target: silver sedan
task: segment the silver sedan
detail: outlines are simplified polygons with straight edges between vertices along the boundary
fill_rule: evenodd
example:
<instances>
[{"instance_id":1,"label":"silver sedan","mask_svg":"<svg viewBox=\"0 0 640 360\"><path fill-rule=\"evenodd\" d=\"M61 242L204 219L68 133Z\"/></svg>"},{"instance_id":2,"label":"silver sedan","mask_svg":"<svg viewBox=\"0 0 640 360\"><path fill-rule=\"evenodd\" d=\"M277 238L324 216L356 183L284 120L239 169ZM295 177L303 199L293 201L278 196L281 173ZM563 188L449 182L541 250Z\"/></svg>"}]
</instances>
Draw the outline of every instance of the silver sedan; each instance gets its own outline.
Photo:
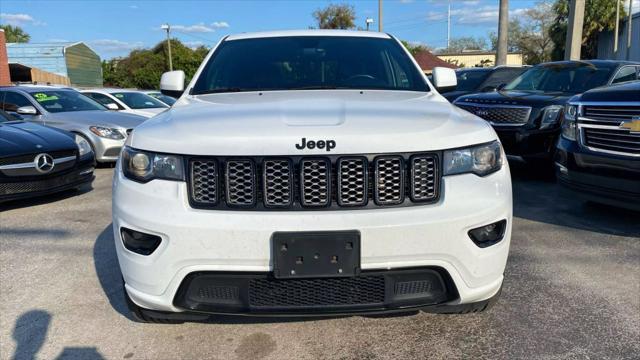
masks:
<instances>
[{"instance_id":1,"label":"silver sedan","mask_svg":"<svg viewBox=\"0 0 640 360\"><path fill-rule=\"evenodd\" d=\"M98 162L112 162L116 161L127 137L135 127L147 119L141 116L110 111L93 100L72 89L46 86L13 86L11 87L0 87L0 99L4 110L17 116L26 121L38 123L47 126L59 128L75 133L83 137L91 144Z\"/></svg>"}]
</instances>

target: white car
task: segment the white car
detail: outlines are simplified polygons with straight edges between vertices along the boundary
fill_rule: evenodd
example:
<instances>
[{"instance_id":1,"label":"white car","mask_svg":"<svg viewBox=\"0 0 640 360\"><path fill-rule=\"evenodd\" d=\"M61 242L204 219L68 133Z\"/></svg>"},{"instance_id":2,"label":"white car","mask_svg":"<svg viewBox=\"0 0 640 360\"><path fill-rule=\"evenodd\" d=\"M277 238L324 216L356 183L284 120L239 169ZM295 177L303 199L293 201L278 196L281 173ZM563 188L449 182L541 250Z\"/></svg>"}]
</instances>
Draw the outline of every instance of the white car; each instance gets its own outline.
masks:
<instances>
[{"instance_id":1,"label":"white car","mask_svg":"<svg viewBox=\"0 0 640 360\"><path fill-rule=\"evenodd\" d=\"M387 34L361 31L307 30L243 34L226 37L210 52L186 89L181 70L163 74L161 85L164 92L183 95L171 109L141 124L128 140L115 171L113 186L113 226L116 250L125 284L127 302L136 321L182 321L214 314L275 315L327 315L395 312L417 310L454 313L484 310L497 299L501 289L512 229L512 195L510 173L500 142L490 124L448 103L436 90L456 86L454 71L435 68L433 87L400 42Z\"/></svg>"},{"instance_id":2,"label":"white car","mask_svg":"<svg viewBox=\"0 0 640 360\"><path fill-rule=\"evenodd\" d=\"M114 89L91 89L80 91L85 95L91 98L111 110L143 116L147 118L152 117L169 108L169 106L163 102L142 92L134 90Z\"/></svg>"},{"instance_id":3,"label":"white car","mask_svg":"<svg viewBox=\"0 0 640 360\"><path fill-rule=\"evenodd\" d=\"M142 92L160 101L169 106L171 106L175 103L177 99L167 95L162 94L160 91L150 90L142 90Z\"/></svg>"}]
</instances>

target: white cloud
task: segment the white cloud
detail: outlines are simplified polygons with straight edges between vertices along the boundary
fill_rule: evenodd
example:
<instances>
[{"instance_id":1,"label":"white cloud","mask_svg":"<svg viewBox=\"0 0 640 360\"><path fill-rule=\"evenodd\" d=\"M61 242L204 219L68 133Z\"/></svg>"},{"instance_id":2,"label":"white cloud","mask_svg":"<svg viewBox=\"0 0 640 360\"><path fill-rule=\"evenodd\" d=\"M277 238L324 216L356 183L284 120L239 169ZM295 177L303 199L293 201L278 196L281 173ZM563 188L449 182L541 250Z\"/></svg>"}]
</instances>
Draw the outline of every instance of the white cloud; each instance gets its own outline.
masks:
<instances>
[{"instance_id":1,"label":"white cloud","mask_svg":"<svg viewBox=\"0 0 640 360\"><path fill-rule=\"evenodd\" d=\"M70 42L70 41L66 39L54 38L50 38L52 39L48 39L47 42L59 43L60 42Z\"/></svg>"},{"instance_id":2,"label":"white cloud","mask_svg":"<svg viewBox=\"0 0 640 360\"><path fill-rule=\"evenodd\" d=\"M466 7L452 10L451 13L454 22L458 24L473 25L497 25L498 20L499 10L497 6L484 6L477 8L472 8ZM513 9L509 11L509 17L512 18L522 15L527 9ZM446 16L446 12L442 14Z\"/></svg>"},{"instance_id":3,"label":"white cloud","mask_svg":"<svg viewBox=\"0 0 640 360\"><path fill-rule=\"evenodd\" d=\"M436 21L443 20L447 18L447 13L445 12L438 12L430 11L427 13L426 20L431 21Z\"/></svg>"},{"instance_id":4,"label":"white cloud","mask_svg":"<svg viewBox=\"0 0 640 360\"><path fill-rule=\"evenodd\" d=\"M45 23L34 19L31 15L19 13L17 14L4 13L0 13L0 22L10 25L18 26L31 25L46 25Z\"/></svg>"},{"instance_id":5,"label":"white cloud","mask_svg":"<svg viewBox=\"0 0 640 360\"><path fill-rule=\"evenodd\" d=\"M229 28L230 26L227 22L223 21L219 22L213 22L211 25L212 27L217 29L224 28Z\"/></svg>"},{"instance_id":6,"label":"white cloud","mask_svg":"<svg viewBox=\"0 0 640 360\"><path fill-rule=\"evenodd\" d=\"M135 42L131 43L118 40L110 39L99 39L87 42L92 46L102 51L107 52L117 52L131 50L143 47L144 44L141 42Z\"/></svg>"},{"instance_id":7,"label":"white cloud","mask_svg":"<svg viewBox=\"0 0 640 360\"><path fill-rule=\"evenodd\" d=\"M138 5L130 5L129 7L130 9L134 9L134 10L139 8Z\"/></svg>"},{"instance_id":8,"label":"white cloud","mask_svg":"<svg viewBox=\"0 0 640 360\"><path fill-rule=\"evenodd\" d=\"M192 49L195 49L199 47L203 46L207 47L207 43L206 45L203 41L199 41L195 40L197 41L188 41L182 42L184 45Z\"/></svg>"}]
</instances>

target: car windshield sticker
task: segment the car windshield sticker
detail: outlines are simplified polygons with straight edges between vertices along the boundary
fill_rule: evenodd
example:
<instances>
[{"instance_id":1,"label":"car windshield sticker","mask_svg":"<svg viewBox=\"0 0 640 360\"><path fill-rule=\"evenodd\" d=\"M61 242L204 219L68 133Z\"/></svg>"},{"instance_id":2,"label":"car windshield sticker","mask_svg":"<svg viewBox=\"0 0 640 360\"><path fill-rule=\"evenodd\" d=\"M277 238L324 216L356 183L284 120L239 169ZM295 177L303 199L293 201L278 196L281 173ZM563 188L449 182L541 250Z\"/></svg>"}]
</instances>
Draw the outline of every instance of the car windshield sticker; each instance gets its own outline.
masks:
<instances>
[{"instance_id":1,"label":"car windshield sticker","mask_svg":"<svg viewBox=\"0 0 640 360\"><path fill-rule=\"evenodd\" d=\"M123 98L125 96L122 94L115 94L115 97L119 98Z\"/></svg>"},{"instance_id":2,"label":"car windshield sticker","mask_svg":"<svg viewBox=\"0 0 640 360\"><path fill-rule=\"evenodd\" d=\"M53 95L48 95L44 93L36 93L35 95L34 93L34 98L39 102L44 102L57 100L59 99L57 96Z\"/></svg>"}]
</instances>

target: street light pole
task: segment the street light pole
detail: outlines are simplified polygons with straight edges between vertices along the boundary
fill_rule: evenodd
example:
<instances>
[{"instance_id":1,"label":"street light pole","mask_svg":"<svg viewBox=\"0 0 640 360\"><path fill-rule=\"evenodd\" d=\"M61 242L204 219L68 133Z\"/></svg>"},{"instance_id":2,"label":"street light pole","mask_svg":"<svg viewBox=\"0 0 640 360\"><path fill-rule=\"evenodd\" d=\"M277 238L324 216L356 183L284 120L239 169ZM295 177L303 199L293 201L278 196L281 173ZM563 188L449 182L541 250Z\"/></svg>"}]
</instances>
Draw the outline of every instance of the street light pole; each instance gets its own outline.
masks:
<instances>
[{"instance_id":1,"label":"street light pole","mask_svg":"<svg viewBox=\"0 0 640 360\"><path fill-rule=\"evenodd\" d=\"M383 7L382 0L378 0L378 30L379 32L383 32Z\"/></svg>"},{"instance_id":2,"label":"street light pole","mask_svg":"<svg viewBox=\"0 0 640 360\"><path fill-rule=\"evenodd\" d=\"M564 60L580 60L581 58L582 32L584 20L585 0L570 0L570 10L568 24L565 47L565 53Z\"/></svg>"},{"instance_id":3,"label":"street light pole","mask_svg":"<svg viewBox=\"0 0 640 360\"><path fill-rule=\"evenodd\" d=\"M167 23L168 24L164 24L160 27L164 30L166 30L167 38L168 54L169 70L172 71L173 71L172 60L171 50L170 35L170 30L171 28L169 24Z\"/></svg>"},{"instance_id":4,"label":"street light pole","mask_svg":"<svg viewBox=\"0 0 640 360\"><path fill-rule=\"evenodd\" d=\"M619 24L620 4L620 0L616 0L616 18L614 34L614 55L617 58L619 35L618 36L619 28Z\"/></svg>"},{"instance_id":5,"label":"street light pole","mask_svg":"<svg viewBox=\"0 0 640 360\"><path fill-rule=\"evenodd\" d=\"M632 9L633 1L629 0L628 18L627 25L628 32L627 33L627 43L626 60L630 60L631 53L632 35Z\"/></svg>"},{"instance_id":6,"label":"street light pole","mask_svg":"<svg viewBox=\"0 0 640 360\"><path fill-rule=\"evenodd\" d=\"M507 61L508 43L508 0L500 0L499 14L498 35L498 40L496 58L495 65L506 65Z\"/></svg>"},{"instance_id":7,"label":"street light pole","mask_svg":"<svg viewBox=\"0 0 640 360\"><path fill-rule=\"evenodd\" d=\"M368 19L367 17L365 21L366 23L366 30L369 31L370 25L370 24L374 22L374 20L373 19L368 17Z\"/></svg>"}]
</instances>

